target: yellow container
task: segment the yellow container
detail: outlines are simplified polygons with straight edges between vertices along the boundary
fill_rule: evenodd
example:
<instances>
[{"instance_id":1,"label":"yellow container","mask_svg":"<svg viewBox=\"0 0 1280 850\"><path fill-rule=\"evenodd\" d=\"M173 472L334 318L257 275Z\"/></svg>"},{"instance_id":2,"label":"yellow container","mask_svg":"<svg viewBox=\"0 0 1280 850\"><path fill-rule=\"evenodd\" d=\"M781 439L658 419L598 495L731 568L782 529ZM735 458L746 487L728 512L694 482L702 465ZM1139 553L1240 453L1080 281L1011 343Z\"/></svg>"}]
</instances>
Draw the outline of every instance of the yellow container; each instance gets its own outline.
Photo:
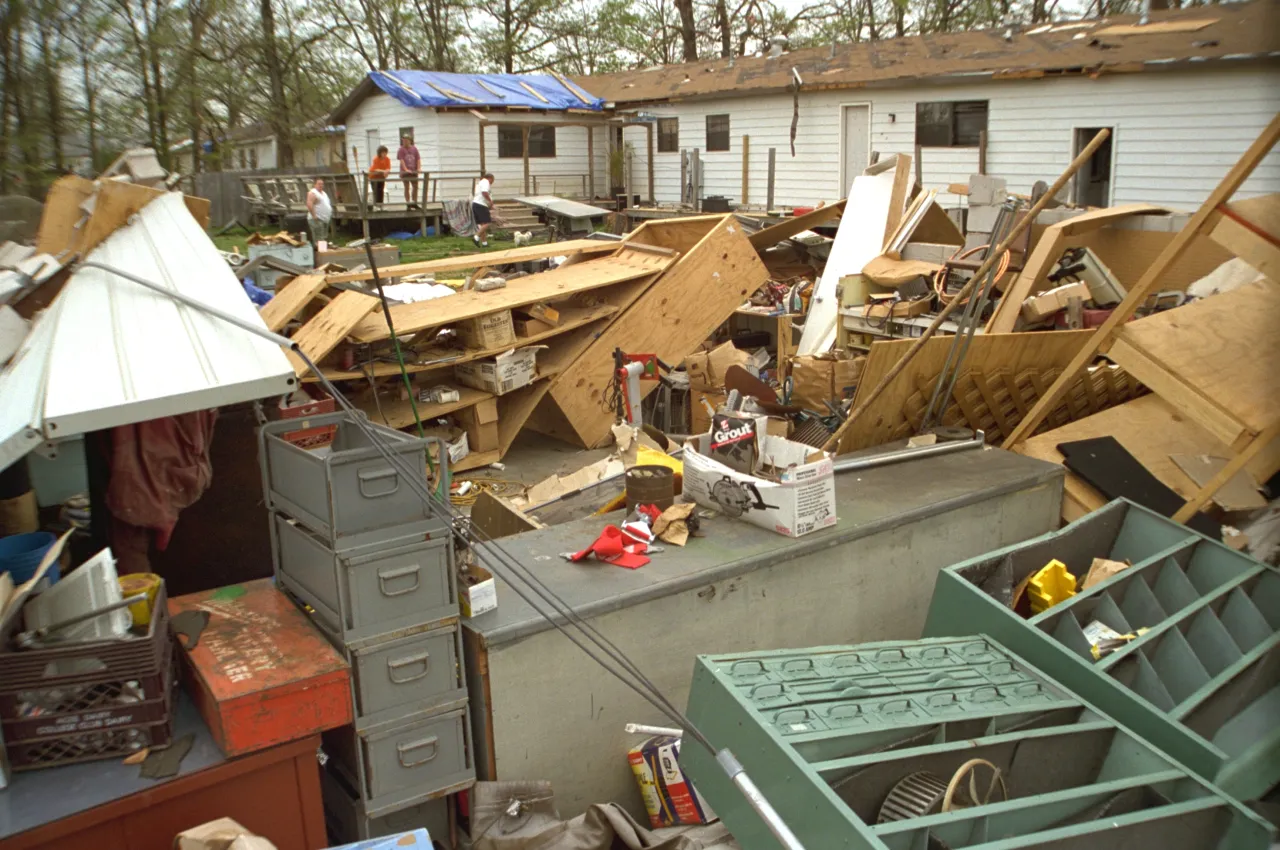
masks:
<instances>
[{"instance_id":1,"label":"yellow container","mask_svg":"<svg viewBox=\"0 0 1280 850\"><path fill-rule=\"evenodd\" d=\"M156 597L162 581L160 576L153 574L131 574L118 577L118 582L124 598L146 593L145 599L128 607L132 617L133 625L139 627L147 627L150 623Z\"/></svg>"},{"instance_id":2,"label":"yellow container","mask_svg":"<svg viewBox=\"0 0 1280 850\"><path fill-rule=\"evenodd\" d=\"M1037 614L1075 595L1076 591L1076 580L1063 563L1055 559L1048 563L1029 580L1026 591L1029 599L1032 612Z\"/></svg>"}]
</instances>

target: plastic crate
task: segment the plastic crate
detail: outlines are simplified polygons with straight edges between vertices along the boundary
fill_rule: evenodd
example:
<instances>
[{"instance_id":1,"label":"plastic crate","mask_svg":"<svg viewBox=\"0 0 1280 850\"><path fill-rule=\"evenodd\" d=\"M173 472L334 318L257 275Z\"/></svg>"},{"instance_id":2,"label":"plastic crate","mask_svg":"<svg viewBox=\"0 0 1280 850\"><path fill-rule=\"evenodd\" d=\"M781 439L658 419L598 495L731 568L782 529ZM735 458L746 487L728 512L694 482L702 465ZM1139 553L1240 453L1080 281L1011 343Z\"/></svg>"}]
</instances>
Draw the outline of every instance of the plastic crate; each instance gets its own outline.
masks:
<instances>
[{"instance_id":1,"label":"plastic crate","mask_svg":"<svg viewBox=\"0 0 1280 850\"><path fill-rule=\"evenodd\" d=\"M0 720L7 754L15 771L117 757L145 748L159 749L171 743L175 663L163 583L155 599L154 612L147 636L69 643L36 649L0 651ZM21 618L15 617L2 637L7 648Z\"/></svg>"},{"instance_id":2,"label":"plastic crate","mask_svg":"<svg viewBox=\"0 0 1280 850\"><path fill-rule=\"evenodd\" d=\"M1240 800L1254 800L1280 781L1280 647L1280 572L1133 503L1120 499L1058 531L966 561L940 572L925 627L925 636L986 632ZM1060 560L1081 581L1095 558L1132 562L1132 566L1026 620L1010 608L1013 588L1052 559ZM1086 631L1095 621L1120 634L1142 634L1096 661Z\"/></svg>"},{"instance_id":3,"label":"plastic crate","mask_svg":"<svg viewBox=\"0 0 1280 850\"><path fill-rule=\"evenodd\" d=\"M287 431L280 434L281 438L303 449L316 449L326 447L330 445L337 430L337 424L308 427L310 418L320 415L333 413L337 407L333 397L326 392L310 385L304 385L301 391L307 395L308 400L298 404L287 404L288 398L281 399L275 409L277 420L302 419L302 428L295 431Z\"/></svg>"},{"instance_id":4,"label":"plastic crate","mask_svg":"<svg viewBox=\"0 0 1280 850\"><path fill-rule=\"evenodd\" d=\"M1275 832L1271 825L991 639L981 636L698 657L695 667L687 714L717 746L730 748L770 803L807 848L884 850L1044 847L1103 850L1159 847L1163 850L1264 850ZM681 750L681 763L699 791L745 849L772 850L781 846L706 749L690 744ZM945 809L943 791L950 783L960 790L959 805ZM975 799L965 778L965 769L978 770ZM993 781L993 768L1000 768L1004 792Z\"/></svg>"}]
</instances>

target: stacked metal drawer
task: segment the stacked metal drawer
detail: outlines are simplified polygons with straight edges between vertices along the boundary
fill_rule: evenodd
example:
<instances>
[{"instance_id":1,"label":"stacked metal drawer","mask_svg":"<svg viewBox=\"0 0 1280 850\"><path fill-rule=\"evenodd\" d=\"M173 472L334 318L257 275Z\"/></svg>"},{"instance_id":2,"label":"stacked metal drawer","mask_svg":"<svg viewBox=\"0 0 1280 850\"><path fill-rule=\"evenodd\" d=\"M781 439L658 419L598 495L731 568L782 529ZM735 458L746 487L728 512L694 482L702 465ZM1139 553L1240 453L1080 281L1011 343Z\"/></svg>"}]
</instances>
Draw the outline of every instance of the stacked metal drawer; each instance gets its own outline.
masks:
<instances>
[{"instance_id":1,"label":"stacked metal drawer","mask_svg":"<svg viewBox=\"0 0 1280 850\"><path fill-rule=\"evenodd\" d=\"M427 824L442 797L472 785L474 773L452 545L447 521L436 515L345 413L309 419L305 427L338 425L331 447L304 450L282 438L282 433L302 427L296 419L267 424L260 431L260 453L277 584L310 612L314 623L345 654L351 665L355 724L324 734L324 749L330 758L323 781L327 815L342 840L364 839ZM428 440L372 425L385 443L426 481ZM447 457L447 449L436 440L435 457ZM441 470L444 492L448 487L448 470Z\"/></svg>"},{"instance_id":2,"label":"stacked metal drawer","mask_svg":"<svg viewBox=\"0 0 1280 850\"><path fill-rule=\"evenodd\" d=\"M1238 799L1254 800L1280 781L1280 619L1280 572L1133 503L1120 500L1055 532L965 562L940 572L925 629L927 637L980 631L989 634ZM1131 562L1132 566L1027 620L1009 608L1012 588L1051 559L1060 560L1081 580L1095 557ZM1096 660L1086 630L1096 630L1095 622L1116 632L1139 636Z\"/></svg>"},{"instance_id":3,"label":"stacked metal drawer","mask_svg":"<svg viewBox=\"0 0 1280 850\"><path fill-rule=\"evenodd\" d=\"M1274 831L1265 821L991 639L968 637L700 657L695 665L688 714L717 747L729 747L805 847L916 850L939 848L1118 850L1149 846L1170 850L1263 850ZM681 750L681 766L745 850L775 850L781 846L706 750L690 742Z\"/></svg>"}]
</instances>

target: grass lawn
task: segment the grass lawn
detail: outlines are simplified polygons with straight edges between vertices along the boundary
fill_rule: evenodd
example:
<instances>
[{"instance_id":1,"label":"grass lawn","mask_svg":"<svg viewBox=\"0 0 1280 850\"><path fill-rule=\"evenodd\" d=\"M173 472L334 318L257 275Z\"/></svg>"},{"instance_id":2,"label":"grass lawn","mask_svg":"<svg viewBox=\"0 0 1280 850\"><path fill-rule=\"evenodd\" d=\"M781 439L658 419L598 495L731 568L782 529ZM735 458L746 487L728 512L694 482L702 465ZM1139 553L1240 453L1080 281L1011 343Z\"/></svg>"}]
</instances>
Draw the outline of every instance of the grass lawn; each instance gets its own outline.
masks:
<instances>
[{"instance_id":1,"label":"grass lawn","mask_svg":"<svg viewBox=\"0 0 1280 850\"><path fill-rule=\"evenodd\" d=\"M514 247L510 239L495 239L491 236L488 248L477 248L469 237L442 236L430 236L405 240L384 240L401 248L401 262L417 262L473 253L507 249ZM212 237L218 249L229 252L237 246L241 254L247 255L246 239L249 235L240 229L224 235ZM356 238L342 235L335 241L339 247ZM279 227L261 229L264 234L273 234L279 232Z\"/></svg>"}]
</instances>

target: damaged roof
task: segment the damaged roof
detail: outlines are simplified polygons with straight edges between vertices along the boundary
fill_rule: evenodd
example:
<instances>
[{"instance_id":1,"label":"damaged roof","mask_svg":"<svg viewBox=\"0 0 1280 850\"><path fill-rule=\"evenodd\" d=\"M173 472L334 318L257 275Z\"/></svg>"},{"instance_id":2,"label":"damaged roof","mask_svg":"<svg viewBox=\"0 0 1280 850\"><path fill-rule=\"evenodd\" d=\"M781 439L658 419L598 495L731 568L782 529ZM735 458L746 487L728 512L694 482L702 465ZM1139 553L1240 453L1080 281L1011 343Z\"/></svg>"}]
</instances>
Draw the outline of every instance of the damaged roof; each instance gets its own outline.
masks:
<instances>
[{"instance_id":1,"label":"damaged roof","mask_svg":"<svg viewBox=\"0 0 1280 850\"><path fill-rule=\"evenodd\" d=\"M1220 60L1273 58L1280 54L1280 0L1256 0L1250 3L1227 3L1151 13L1149 24L1139 27L1136 15L1024 27L1006 40L1006 28L907 37L797 50L775 58L757 57L712 60L580 78L575 81L611 103L630 104L756 94L785 91L793 84L793 69L800 75L803 91L849 88L967 75L1018 78L1139 71L1147 66Z\"/></svg>"},{"instance_id":2,"label":"damaged roof","mask_svg":"<svg viewBox=\"0 0 1280 850\"><path fill-rule=\"evenodd\" d=\"M404 70L371 72L328 117L332 124L343 124L361 101L377 91L382 91L407 106L421 108L530 109L552 111L579 110L602 111L605 100L583 90L579 85L557 74L481 74Z\"/></svg>"}]
</instances>

